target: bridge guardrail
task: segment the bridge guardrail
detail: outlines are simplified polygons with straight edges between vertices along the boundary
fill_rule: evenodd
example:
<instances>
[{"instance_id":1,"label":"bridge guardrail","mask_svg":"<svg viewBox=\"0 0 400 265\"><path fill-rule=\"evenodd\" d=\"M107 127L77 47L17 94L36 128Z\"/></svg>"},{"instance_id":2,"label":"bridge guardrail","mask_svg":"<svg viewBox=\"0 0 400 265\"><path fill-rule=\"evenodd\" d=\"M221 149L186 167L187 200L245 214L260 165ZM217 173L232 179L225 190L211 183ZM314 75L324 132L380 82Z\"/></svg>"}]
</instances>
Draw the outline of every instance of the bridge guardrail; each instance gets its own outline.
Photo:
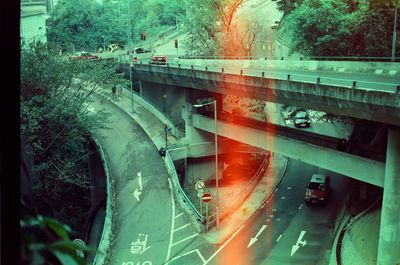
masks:
<instances>
[{"instance_id":1,"label":"bridge guardrail","mask_svg":"<svg viewBox=\"0 0 400 265\"><path fill-rule=\"evenodd\" d=\"M212 59L235 60L280 60L299 61L304 60L335 61L348 61L369 62L400 62L400 57L395 57L393 61L391 57L369 57L347 56L300 56L296 58L292 56L290 57L268 56L179 56L178 59Z\"/></svg>"},{"instance_id":2,"label":"bridge guardrail","mask_svg":"<svg viewBox=\"0 0 400 265\"><path fill-rule=\"evenodd\" d=\"M140 65L148 67L152 70L156 67L161 70L160 72L167 72L171 69L180 69L191 70L185 74L198 76L195 71L208 72L212 72L224 74L231 74L274 79L291 82L298 82L319 85L326 85L340 87L345 87L353 89L358 89L380 91L394 93L400 93L400 83L380 82L376 82L360 80L345 79L329 77L322 77L318 75L294 74L290 74L279 72L280 71L265 70L258 68L244 70L230 67L205 66L201 65L188 65L169 63L165 66L148 65L141 63L138 64L134 64L134 68L140 67Z\"/></svg>"}]
</instances>

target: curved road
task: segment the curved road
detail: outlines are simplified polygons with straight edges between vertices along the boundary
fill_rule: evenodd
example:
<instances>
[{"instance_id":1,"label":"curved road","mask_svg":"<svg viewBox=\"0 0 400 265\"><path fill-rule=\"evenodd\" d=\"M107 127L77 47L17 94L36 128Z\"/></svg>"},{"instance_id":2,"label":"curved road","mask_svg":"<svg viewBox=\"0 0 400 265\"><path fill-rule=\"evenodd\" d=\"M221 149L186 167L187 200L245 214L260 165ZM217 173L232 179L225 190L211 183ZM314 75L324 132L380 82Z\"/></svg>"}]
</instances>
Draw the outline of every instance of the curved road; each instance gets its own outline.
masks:
<instances>
[{"instance_id":1,"label":"curved road","mask_svg":"<svg viewBox=\"0 0 400 265\"><path fill-rule=\"evenodd\" d=\"M136 265L140 264L147 265L165 264L165 262L183 251L194 241L205 242L200 236L194 232L189 220L175 204L170 190L168 173L163 161L156 148L142 128L122 110L112 103L98 96L94 96L95 101L91 105L91 111L97 111L101 110L111 114L110 118L109 129L100 131L99 141L104 150L115 189L114 193L116 202L114 217L114 222L113 241L111 245L112 250L108 264L117 265Z\"/></svg>"},{"instance_id":2,"label":"curved road","mask_svg":"<svg viewBox=\"0 0 400 265\"><path fill-rule=\"evenodd\" d=\"M344 177L330 172L333 189L329 203L320 207L307 207L302 204L306 185L312 172L327 173L326 171L298 161L290 161L285 176L275 192L261 209L243 226L221 245L211 245L199 234L195 232L189 220L175 203L169 183L169 177L165 165L156 148L141 127L126 113L114 104L95 95L95 100L91 105L92 112L102 110L111 114L109 129L101 131L99 141L104 148L115 189L116 207L111 255L108 264L124 265L189 264L197 265L216 264L320 264L332 239L331 232L339 205L343 199L342 195L348 180ZM291 257L292 246L296 244L301 231L306 231L301 241L306 241L305 245L300 246Z\"/></svg>"}]
</instances>

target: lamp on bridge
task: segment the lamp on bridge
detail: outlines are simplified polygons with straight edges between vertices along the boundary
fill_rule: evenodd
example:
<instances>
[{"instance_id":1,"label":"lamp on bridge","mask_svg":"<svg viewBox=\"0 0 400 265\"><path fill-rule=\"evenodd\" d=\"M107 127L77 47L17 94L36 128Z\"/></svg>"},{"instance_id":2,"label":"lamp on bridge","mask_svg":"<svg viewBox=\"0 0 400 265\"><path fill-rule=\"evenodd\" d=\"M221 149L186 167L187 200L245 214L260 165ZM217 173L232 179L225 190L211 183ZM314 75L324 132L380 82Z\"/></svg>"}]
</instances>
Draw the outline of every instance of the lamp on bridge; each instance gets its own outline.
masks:
<instances>
[{"instance_id":1,"label":"lamp on bridge","mask_svg":"<svg viewBox=\"0 0 400 265\"><path fill-rule=\"evenodd\" d=\"M218 144L217 125L217 100L213 100L213 101L201 104L194 104L193 107L198 108L213 104L214 106L214 126L215 132L214 130L215 142L215 168L216 188L216 224L217 230L219 227L219 205L219 194L218 189L219 191L218 176Z\"/></svg>"}]
</instances>

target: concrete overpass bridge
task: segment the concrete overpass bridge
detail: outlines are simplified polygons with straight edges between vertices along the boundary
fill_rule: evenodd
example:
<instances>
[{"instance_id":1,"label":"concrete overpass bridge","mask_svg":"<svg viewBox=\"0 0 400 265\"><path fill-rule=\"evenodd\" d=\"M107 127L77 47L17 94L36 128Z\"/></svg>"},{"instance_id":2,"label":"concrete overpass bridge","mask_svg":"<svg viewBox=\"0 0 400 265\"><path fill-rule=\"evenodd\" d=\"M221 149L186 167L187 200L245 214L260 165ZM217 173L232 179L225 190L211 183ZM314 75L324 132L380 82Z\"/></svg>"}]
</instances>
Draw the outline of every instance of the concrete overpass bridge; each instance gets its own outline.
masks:
<instances>
[{"instance_id":1,"label":"concrete overpass bridge","mask_svg":"<svg viewBox=\"0 0 400 265\"><path fill-rule=\"evenodd\" d=\"M192 105L201 100L216 99L218 108L216 113L222 112L222 95L231 95L296 106L351 117L379 122L390 125L388 139L386 158L384 162L354 155L289 137L224 121L218 121L218 135L240 141L261 148L281 153L287 156L384 188L378 255L378 264L394 264L400 260L400 254L396 251L400 243L400 216L392 213L400 212L400 127L400 63L353 62L277 61L247 60L236 61L226 60L179 60L176 65L158 66L142 64L127 65L121 68L127 72L131 69L132 78L139 81L139 94L168 114L174 133L184 136L185 141L198 141L211 139L205 132L215 132L215 127L212 119L193 113Z\"/></svg>"}]
</instances>

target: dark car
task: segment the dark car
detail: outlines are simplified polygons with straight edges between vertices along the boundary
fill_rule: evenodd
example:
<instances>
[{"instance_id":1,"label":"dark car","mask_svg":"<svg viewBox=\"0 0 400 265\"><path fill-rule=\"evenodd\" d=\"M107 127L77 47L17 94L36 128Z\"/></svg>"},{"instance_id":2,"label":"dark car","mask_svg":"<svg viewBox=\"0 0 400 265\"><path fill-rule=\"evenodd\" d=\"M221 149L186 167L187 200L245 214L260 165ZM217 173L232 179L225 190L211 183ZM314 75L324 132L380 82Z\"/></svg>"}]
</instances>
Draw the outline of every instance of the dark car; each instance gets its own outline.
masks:
<instances>
[{"instance_id":1,"label":"dark car","mask_svg":"<svg viewBox=\"0 0 400 265\"><path fill-rule=\"evenodd\" d=\"M138 54L143 53L147 53L151 51L150 49L145 49L140 47L140 48L135 49L135 52Z\"/></svg>"},{"instance_id":2,"label":"dark car","mask_svg":"<svg viewBox=\"0 0 400 265\"><path fill-rule=\"evenodd\" d=\"M296 128L301 127L310 127L311 125L310 119L308 114L306 111L302 110L298 111L293 115L293 121L294 125Z\"/></svg>"},{"instance_id":3,"label":"dark car","mask_svg":"<svg viewBox=\"0 0 400 265\"><path fill-rule=\"evenodd\" d=\"M306 188L305 201L306 203L310 202L315 203L321 203L326 202L329 193L330 187L330 176L319 174L313 174L309 183Z\"/></svg>"}]
</instances>

